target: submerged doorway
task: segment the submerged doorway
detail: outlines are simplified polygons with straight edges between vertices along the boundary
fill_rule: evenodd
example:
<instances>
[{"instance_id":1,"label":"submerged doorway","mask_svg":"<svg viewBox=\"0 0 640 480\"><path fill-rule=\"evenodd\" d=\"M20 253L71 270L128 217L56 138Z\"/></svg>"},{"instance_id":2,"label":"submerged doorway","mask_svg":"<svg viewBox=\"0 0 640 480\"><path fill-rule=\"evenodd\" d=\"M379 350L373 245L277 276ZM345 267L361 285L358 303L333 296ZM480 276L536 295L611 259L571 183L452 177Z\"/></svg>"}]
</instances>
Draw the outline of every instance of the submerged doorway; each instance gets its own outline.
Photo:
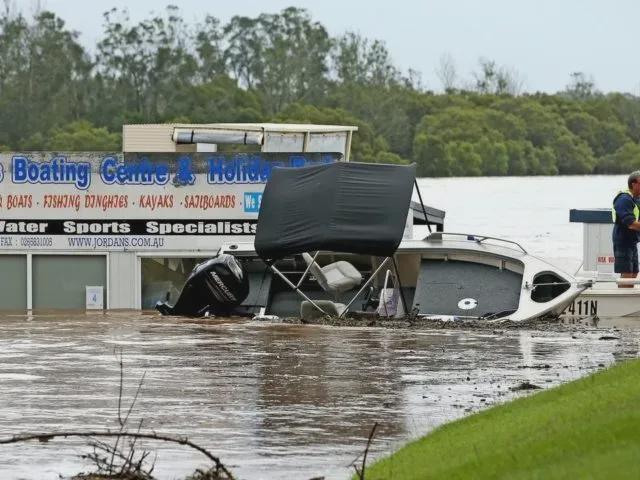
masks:
<instances>
[{"instance_id":1,"label":"submerged doorway","mask_svg":"<svg viewBox=\"0 0 640 480\"><path fill-rule=\"evenodd\" d=\"M84 310L86 305L86 286L104 286L104 295L103 304L106 305L107 266L105 256L84 255L34 255L32 261L33 309L71 309Z\"/></svg>"},{"instance_id":2,"label":"submerged doorway","mask_svg":"<svg viewBox=\"0 0 640 480\"><path fill-rule=\"evenodd\" d=\"M19 310L23 311L27 309L27 255L6 255L2 254L0 258L0 310Z\"/></svg>"}]
</instances>

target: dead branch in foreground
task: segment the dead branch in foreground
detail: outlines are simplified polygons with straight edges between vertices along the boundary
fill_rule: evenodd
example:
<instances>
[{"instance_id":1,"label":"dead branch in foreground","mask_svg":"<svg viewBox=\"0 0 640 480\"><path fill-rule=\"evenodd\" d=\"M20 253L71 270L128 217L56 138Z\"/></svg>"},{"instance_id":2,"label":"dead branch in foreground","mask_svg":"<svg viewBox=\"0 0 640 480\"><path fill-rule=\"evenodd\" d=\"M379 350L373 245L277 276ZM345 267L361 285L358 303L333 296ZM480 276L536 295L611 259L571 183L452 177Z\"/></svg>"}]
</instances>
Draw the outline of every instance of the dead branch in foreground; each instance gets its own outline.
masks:
<instances>
[{"instance_id":1,"label":"dead branch in foreground","mask_svg":"<svg viewBox=\"0 0 640 480\"><path fill-rule=\"evenodd\" d=\"M28 433L16 435L9 438L0 439L0 445L24 442L35 440L42 442L47 442L52 439L57 438L80 437L84 438L105 437L123 437L161 441L187 446L200 452L213 462L217 471L223 473L230 480L235 479L231 473L218 458L202 447L196 444L184 437L175 437L153 433L138 433L123 431L114 432L108 431L90 431L86 432L74 431L60 431L58 432L34 433Z\"/></svg>"},{"instance_id":2,"label":"dead branch in foreground","mask_svg":"<svg viewBox=\"0 0 640 480\"><path fill-rule=\"evenodd\" d=\"M362 464L360 468L355 464L359 457L354 460L352 464L357 475L359 480L365 480L365 476L366 462L369 449L374 437L376 430L378 426L378 422L375 422L371 431L370 432L366 446L363 456Z\"/></svg>"},{"instance_id":3,"label":"dead branch in foreground","mask_svg":"<svg viewBox=\"0 0 640 480\"><path fill-rule=\"evenodd\" d=\"M125 480L154 480L152 475L155 465L155 459L151 468L145 468L145 461L151 452L143 451L140 455L135 449L135 445L136 439L129 440L130 448L128 454L120 450L117 445L112 445L97 439L92 439L88 444L93 447L93 452L88 454L83 455L80 457L90 460L98 468L97 472L86 474L79 474L73 477L73 480L84 480L113 477ZM116 462L118 461L122 462L119 466Z\"/></svg>"}]
</instances>

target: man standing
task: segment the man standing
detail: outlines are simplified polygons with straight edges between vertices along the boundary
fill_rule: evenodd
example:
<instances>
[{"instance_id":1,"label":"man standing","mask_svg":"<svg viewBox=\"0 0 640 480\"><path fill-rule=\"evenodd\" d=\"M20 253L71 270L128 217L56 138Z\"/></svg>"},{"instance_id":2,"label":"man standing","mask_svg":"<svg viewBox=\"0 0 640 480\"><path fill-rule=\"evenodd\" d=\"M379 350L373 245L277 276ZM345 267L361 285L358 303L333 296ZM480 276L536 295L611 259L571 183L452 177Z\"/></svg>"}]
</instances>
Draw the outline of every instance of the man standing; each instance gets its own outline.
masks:
<instances>
[{"instance_id":1,"label":"man standing","mask_svg":"<svg viewBox=\"0 0 640 480\"><path fill-rule=\"evenodd\" d=\"M637 244L640 240L640 210L635 200L640 196L640 170L631 173L628 179L628 190L619 192L614 198L613 202L612 215L614 224L612 238L615 261L614 266L614 272L620 273L622 278L634 279L637 275L639 270ZM635 285L617 285L621 288L633 288Z\"/></svg>"}]
</instances>

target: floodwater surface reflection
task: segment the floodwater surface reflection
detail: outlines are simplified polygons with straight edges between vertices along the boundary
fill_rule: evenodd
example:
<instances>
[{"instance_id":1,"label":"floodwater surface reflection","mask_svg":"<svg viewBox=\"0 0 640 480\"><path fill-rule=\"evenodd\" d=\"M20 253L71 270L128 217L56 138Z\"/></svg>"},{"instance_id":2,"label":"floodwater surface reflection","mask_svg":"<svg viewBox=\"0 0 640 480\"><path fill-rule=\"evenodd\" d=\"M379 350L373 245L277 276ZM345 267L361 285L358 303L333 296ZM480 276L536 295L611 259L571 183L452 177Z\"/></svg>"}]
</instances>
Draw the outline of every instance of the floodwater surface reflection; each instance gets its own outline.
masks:
<instances>
[{"instance_id":1,"label":"floodwater surface reflection","mask_svg":"<svg viewBox=\"0 0 640 480\"><path fill-rule=\"evenodd\" d=\"M0 316L0 436L33 431L115 429L120 373L114 350L124 352L125 404L130 401L143 374L144 384L130 424L143 420L143 430L186 436L212 451L240 478L348 478L353 470L349 465L363 451L369 432L376 421L380 426L371 450L374 457L386 454L408 441L447 421L517 395L509 389L526 380L544 388L581 376L615 361L617 357L638 355L638 333L633 330L617 332L618 340L601 341L602 331L582 326L562 331L519 331L397 330L273 324L231 320L196 321L134 313L112 313L87 315ZM0 447L0 469L4 478L57 479L59 474L67 476L91 468L78 457L89 451L82 440L54 440L46 444L32 443ZM144 445L158 453L154 474L163 479L181 477L206 464L204 457L194 451L169 445L148 443Z\"/></svg>"}]
</instances>

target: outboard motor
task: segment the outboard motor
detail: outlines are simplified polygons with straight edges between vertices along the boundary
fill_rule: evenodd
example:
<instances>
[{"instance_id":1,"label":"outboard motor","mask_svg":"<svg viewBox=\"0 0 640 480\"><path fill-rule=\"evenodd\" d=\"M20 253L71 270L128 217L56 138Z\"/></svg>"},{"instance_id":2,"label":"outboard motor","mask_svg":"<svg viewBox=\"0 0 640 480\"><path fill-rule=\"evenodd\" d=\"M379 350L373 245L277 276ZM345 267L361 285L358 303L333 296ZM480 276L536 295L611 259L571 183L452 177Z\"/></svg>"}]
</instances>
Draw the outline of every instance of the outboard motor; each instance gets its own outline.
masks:
<instances>
[{"instance_id":1,"label":"outboard motor","mask_svg":"<svg viewBox=\"0 0 640 480\"><path fill-rule=\"evenodd\" d=\"M249 290L249 283L248 276L241 265L234 256L227 254L221 254L195 266L188 278L179 297L173 307L165 302L157 302L156 309L164 315L178 315L195 317L209 314L218 315L230 314L248 296Z\"/></svg>"}]
</instances>

